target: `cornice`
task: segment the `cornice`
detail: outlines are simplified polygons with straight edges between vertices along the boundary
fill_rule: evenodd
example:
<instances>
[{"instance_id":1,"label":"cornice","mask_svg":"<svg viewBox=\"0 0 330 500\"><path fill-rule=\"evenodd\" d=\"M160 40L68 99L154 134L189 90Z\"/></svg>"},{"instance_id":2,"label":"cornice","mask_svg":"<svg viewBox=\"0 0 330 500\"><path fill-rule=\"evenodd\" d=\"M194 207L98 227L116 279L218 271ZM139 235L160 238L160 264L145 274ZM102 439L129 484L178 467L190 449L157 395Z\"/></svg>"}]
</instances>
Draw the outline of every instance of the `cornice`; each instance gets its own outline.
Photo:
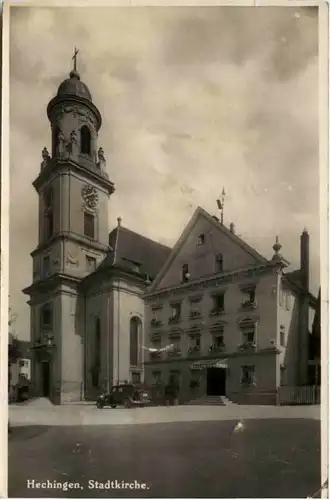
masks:
<instances>
[{"instance_id":1,"label":"cornice","mask_svg":"<svg viewBox=\"0 0 330 500\"><path fill-rule=\"evenodd\" d=\"M95 283L99 284L101 280L102 282L109 278L116 279L122 279L130 284L133 284L143 289L147 288L146 287L145 282L145 277L143 277L139 274L120 267L118 265L112 266L104 267L97 269L92 273L84 278L81 284L81 288L87 292ZM118 290L133 293L130 289L122 285L111 284L111 290ZM141 297L143 300L143 290L141 290Z\"/></svg>"},{"instance_id":2,"label":"cornice","mask_svg":"<svg viewBox=\"0 0 330 500\"><path fill-rule=\"evenodd\" d=\"M144 298L147 302L161 298L168 297L174 297L178 295L186 296L186 294L191 294L196 292L214 287L224 287L225 285L233 283L239 280L247 278L251 279L256 278L265 274L269 274L277 271L273 264L264 264L256 267L242 270L233 271L229 273L214 275L187 283L180 284L150 293L145 294Z\"/></svg>"},{"instance_id":3,"label":"cornice","mask_svg":"<svg viewBox=\"0 0 330 500\"><path fill-rule=\"evenodd\" d=\"M94 240L91 240L76 233L69 231L61 231L61 232L54 234L52 238L46 241L39 244L36 249L31 252L31 258L43 252L50 247L55 243L59 241L73 241L89 248L92 249L107 253L110 249L109 245L105 245Z\"/></svg>"},{"instance_id":4,"label":"cornice","mask_svg":"<svg viewBox=\"0 0 330 500\"><path fill-rule=\"evenodd\" d=\"M109 180L107 176L100 174L92 160L88 163L86 159L83 160L86 165L73 161L69 156L66 158L52 158L44 169L40 172L38 176L32 184L38 193L39 193L41 187L48 181L52 174L63 171L63 170L67 169L75 171L79 173L98 184L111 195L116 190L113 182Z\"/></svg>"},{"instance_id":5,"label":"cornice","mask_svg":"<svg viewBox=\"0 0 330 500\"><path fill-rule=\"evenodd\" d=\"M43 293L48 292L53 290L61 284L65 284L77 286L81 283L81 278L74 277L64 273L57 273L50 276L44 279L41 279L33 283L29 286L22 290L24 294L32 296L38 293Z\"/></svg>"},{"instance_id":6,"label":"cornice","mask_svg":"<svg viewBox=\"0 0 330 500\"><path fill-rule=\"evenodd\" d=\"M86 107L95 115L97 122L97 130L99 130L102 124L102 118L100 113L98 109L93 102L85 98L73 95L59 96L56 95L54 98L52 98L47 107L47 115L49 120L52 121L53 117L52 114L55 107L59 105L64 104L81 105Z\"/></svg>"},{"instance_id":7,"label":"cornice","mask_svg":"<svg viewBox=\"0 0 330 500\"><path fill-rule=\"evenodd\" d=\"M190 357L182 356L177 358L167 359L161 359L146 361L145 360L144 365L163 364L184 363L191 364L192 362L201 361L201 362L208 361L217 360L215 359L223 360L229 358L260 356L279 354L281 350L274 348L259 349L261 350L246 352L248 351L240 351L228 353L224 352L216 356L188 356Z\"/></svg>"}]
</instances>

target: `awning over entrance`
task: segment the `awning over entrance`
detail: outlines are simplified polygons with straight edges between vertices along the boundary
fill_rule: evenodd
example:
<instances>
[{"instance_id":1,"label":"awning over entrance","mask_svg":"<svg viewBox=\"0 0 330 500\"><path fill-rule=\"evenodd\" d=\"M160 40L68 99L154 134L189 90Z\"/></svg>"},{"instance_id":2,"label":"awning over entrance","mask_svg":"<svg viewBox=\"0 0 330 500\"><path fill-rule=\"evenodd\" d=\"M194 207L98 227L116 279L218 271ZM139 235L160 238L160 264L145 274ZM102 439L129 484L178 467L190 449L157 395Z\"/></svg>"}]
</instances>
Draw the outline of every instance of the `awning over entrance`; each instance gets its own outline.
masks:
<instances>
[{"instance_id":1,"label":"awning over entrance","mask_svg":"<svg viewBox=\"0 0 330 500\"><path fill-rule=\"evenodd\" d=\"M190 369L193 370L203 370L209 368L222 368L226 369L228 368L227 359L214 359L210 360L203 360L197 361L191 364Z\"/></svg>"}]
</instances>

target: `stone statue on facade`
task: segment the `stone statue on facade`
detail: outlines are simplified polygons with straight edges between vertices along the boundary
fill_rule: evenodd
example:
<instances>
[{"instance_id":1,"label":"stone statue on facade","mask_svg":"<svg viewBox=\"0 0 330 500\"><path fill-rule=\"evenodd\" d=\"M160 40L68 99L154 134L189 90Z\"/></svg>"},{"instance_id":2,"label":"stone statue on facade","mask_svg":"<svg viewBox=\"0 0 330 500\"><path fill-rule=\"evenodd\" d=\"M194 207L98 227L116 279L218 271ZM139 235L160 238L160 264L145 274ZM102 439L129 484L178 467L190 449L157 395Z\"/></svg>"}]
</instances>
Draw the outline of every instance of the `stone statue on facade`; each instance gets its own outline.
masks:
<instances>
[{"instance_id":1,"label":"stone statue on facade","mask_svg":"<svg viewBox=\"0 0 330 500\"><path fill-rule=\"evenodd\" d=\"M49 162L51 158L48 151L46 147L44 147L42 151L42 160L43 160L41 164L41 168L44 169L47 165Z\"/></svg>"},{"instance_id":2,"label":"stone statue on facade","mask_svg":"<svg viewBox=\"0 0 330 500\"><path fill-rule=\"evenodd\" d=\"M60 129L58 136L58 152L59 156L63 156L65 152L65 138L63 133Z\"/></svg>"},{"instance_id":3,"label":"stone statue on facade","mask_svg":"<svg viewBox=\"0 0 330 500\"><path fill-rule=\"evenodd\" d=\"M75 155L77 152L77 148L78 142L77 135L75 130L73 130L70 135L70 138L67 145L67 150L69 154L70 155Z\"/></svg>"},{"instance_id":4,"label":"stone statue on facade","mask_svg":"<svg viewBox=\"0 0 330 500\"><path fill-rule=\"evenodd\" d=\"M106 168L106 161L103 148L101 146L98 151L98 161L97 165L101 170L105 170Z\"/></svg>"}]
</instances>

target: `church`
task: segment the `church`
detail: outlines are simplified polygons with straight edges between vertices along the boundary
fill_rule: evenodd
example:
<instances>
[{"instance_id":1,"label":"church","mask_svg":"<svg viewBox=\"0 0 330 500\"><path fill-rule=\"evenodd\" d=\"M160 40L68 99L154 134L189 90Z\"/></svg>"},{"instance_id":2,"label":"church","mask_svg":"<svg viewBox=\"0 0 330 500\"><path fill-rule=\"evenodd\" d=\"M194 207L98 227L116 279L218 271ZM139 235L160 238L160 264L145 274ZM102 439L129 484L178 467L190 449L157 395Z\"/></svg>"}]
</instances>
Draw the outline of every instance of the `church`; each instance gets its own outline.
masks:
<instances>
[{"instance_id":1,"label":"church","mask_svg":"<svg viewBox=\"0 0 330 500\"><path fill-rule=\"evenodd\" d=\"M229 396L233 401L275 404L279 386L308 385L308 371L310 323L309 318L317 300L309 291L309 234L303 230L300 242L301 268L291 273L284 272L289 264L282 256L279 238L274 238L273 254L270 259L263 256L236 235L234 223L228 229L221 220L199 207L172 249L125 228L118 217L116 226L109 234L108 217L108 202L116 187L107 172L105 153L97 139L102 119L88 88L81 80L75 64L69 77L60 84L56 95L48 104L47 113L50 124L51 150L43 149L40 170L33 184L38 197L39 223L38 244L31 254L33 261L33 283L22 291L29 296L32 350L31 378L35 394L49 398L55 404L85 400L95 400L100 391L110 389L112 385L129 381L134 383L145 382L148 386L166 385L170 379L177 378L179 390L178 400L184 402L208 396ZM224 201L218 200L219 209Z\"/></svg>"},{"instance_id":2,"label":"church","mask_svg":"<svg viewBox=\"0 0 330 500\"><path fill-rule=\"evenodd\" d=\"M56 95L48 104L47 113L50 124L51 154L45 147L42 152L42 161L39 173L33 184L38 197L39 223L38 244L31 254L33 261L33 283L22 291L29 296L32 352L31 378L35 394L49 398L55 404L86 399L95 399L101 390L107 390L114 384L126 381L138 382L143 380L144 293L168 257L170 249L123 227L119 218L116 228L109 233L108 218L108 203L115 187L106 170L105 153L98 143L98 134L102 121L101 114L93 102L89 88L81 81L75 65L69 77L60 84Z\"/></svg>"}]
</instances>

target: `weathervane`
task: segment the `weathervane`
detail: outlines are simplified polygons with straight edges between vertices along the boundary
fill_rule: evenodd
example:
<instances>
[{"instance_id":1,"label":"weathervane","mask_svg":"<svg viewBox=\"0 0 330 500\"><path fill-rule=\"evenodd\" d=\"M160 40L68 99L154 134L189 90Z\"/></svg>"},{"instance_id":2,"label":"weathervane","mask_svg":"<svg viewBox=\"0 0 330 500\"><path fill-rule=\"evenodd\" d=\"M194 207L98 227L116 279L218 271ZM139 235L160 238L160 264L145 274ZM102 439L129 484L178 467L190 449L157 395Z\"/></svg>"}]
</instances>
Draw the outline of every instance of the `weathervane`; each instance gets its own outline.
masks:
<instances>
[{"instance_id":1,"label":"weathervane","mask_svg":"<svg viewBox=\"0 0 330 500\"><path fill-rule=\"evenodd\" d=\"M79 52L79 50L75 47L74 51L74 55L73 55L72 59L74 62L74 68L73 68L76 73L77 71L77 56Z\"/></svg>"},{"instance_id":2,"label":"weathervane","mask_svg":"<svg viewBox=\"0 0 330 500\"><path fill-rule=\"evenodd\" d=\"M221 195L217 200L217 204L218 208L221 212L221 224L223 224L224 207L224 203L225 195L226 195L224 187L223 188Z\"/></svg>"}]
</instances>

